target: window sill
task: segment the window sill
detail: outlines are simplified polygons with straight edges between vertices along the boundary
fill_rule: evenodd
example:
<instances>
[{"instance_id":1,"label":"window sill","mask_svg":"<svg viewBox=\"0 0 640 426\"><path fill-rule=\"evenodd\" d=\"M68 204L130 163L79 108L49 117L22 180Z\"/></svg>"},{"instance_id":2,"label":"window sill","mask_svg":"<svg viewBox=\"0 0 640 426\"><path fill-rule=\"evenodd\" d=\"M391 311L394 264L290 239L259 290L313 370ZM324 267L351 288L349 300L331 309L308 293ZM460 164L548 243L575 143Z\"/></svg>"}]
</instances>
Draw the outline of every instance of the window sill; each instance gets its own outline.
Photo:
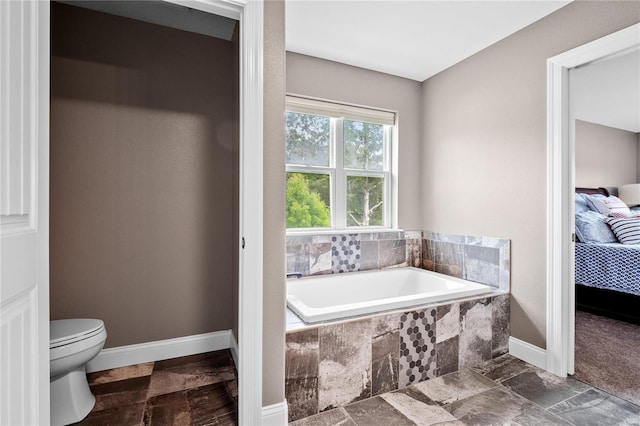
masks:
<instances>
[{"instance_id":1,"label":"window sill","mask_svg":"<svg viewBox=\"0 0 640 426\"><path fill-rule=\"evenodd\" d=\"M286 236L302 236L325 235L347 234L360 233L385 233L404 232L404 229L398 228L366 227L368 228L358 228L336 229L318 229L288 230L286 232Z\"/></svg>"}]
</instances>

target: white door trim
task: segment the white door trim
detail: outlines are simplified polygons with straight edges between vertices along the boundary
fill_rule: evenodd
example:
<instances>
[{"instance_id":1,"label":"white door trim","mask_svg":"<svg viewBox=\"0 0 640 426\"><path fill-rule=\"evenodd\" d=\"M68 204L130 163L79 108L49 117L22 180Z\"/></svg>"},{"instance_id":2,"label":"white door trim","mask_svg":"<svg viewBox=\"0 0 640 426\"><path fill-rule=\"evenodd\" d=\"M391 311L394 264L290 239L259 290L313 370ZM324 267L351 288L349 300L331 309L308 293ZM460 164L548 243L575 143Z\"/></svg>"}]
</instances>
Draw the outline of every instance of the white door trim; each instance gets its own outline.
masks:
<instances>
[{"instance_id":1,"label":"white door trim","mask_svg":"<svg viewBox=\"0 0 640 426\"><path fill-rule=\"evenodd\" d=\"M573 210L574 174L574 147L570 135L571 123L569 123L569 70L640 45L640 23L629 27L573 49L548 59L547 64L547 170L548 175L547 190L547 300L546 335L547 370L560 376L565 376L573 373L575 296L573 279L572 248L571 236L574 228Z\"/></svg>"}]
</instances>

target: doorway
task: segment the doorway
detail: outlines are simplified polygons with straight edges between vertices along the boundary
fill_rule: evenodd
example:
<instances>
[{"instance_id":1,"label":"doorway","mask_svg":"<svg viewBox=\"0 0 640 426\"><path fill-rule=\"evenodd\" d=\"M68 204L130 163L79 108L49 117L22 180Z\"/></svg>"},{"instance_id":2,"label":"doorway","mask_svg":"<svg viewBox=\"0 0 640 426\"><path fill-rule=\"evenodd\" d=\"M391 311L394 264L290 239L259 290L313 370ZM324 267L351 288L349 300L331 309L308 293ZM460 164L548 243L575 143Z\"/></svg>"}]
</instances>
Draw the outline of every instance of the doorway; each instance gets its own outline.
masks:
<instances>
[{"instance_id":1,"label":"doorway","mask_svg":"<svg viewBox=\"0 0 640 426\"><path fill-rule=\"evenodd\" d=\"M640 45L640 24L637 24L549 59L547 78L548 95L547 104L548 142L548 177L547 288L547 369L562 377L574 373L575 329L574 248L575 210L573 205L575 182L575 146L571 136L572 124L569 120L569 70L584 65L636 48Z\"/></svg>"},{"instance_id":2,"label":"doorway","mask_svg":"<svg viewBox=\"0 0 640 426\"><path fill-rule=\"evenodd\" d=\"M637 352L640 341L640 251L635 244L629 244L626 231L621 231L619 226L634 226L640 211L632 195L638 181L638 149L640 130L640 47L571 69L569 73L569 120L573 125L571 134L575 148L575 178L576 192L575 215L577 240L575 244L575 294L576 298L574 378L636 404L640 404L640 375L636 374ZM608 225L611 214L627 216ZM588 192L595 188L610 195L606 197Z\"/></svg>"},{"instance_id":3,"label":"doorway","mask_svg":"<svg viewBox=\"0 0 640 426\"><path fill-rule=\"evenodd\" d=\"M50 2L4 2L0 10L3 21L12 23L2 26L3 40L8 40L2 56L3 83L13 88L6 99L23 107L14 108L3 102L3 122L19 124L14 140L18 147L24 146L23 155L14 161L5 157L16 170L23 170L25 179L12 181L8 188L24 200L29 200L24 213L18 212L17 222L3 228L3 250L15 242L15 250L3 251L2 262L3 276L0 291L3 306L2 327L14 327L17 333L3 333L3 354L1 366L3 389L15 389L9 400L3 397L0 404L7 423L45 424L49 422L49 326L48 236L49 110ZM169 1L240 21L240 208L239 233L247 242L245 249L239 249L239 389L239 422L243 424L260 424L262 419L262 185L254 184L262 180L263 126L262 114L263 78L262 72L263 20L263 2L215 0Z\"/></svg>"}]
</instances>

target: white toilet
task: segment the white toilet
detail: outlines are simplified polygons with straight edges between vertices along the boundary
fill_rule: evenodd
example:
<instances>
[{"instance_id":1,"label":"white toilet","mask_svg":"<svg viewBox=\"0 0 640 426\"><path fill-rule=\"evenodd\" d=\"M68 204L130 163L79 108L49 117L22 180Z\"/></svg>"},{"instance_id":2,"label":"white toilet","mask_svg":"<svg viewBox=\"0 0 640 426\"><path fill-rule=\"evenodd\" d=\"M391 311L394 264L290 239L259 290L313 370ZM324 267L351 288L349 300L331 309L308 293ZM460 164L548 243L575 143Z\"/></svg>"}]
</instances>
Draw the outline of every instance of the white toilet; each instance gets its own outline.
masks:
<instances>
[{"instance_id":1,"label":"white toilet","mask_svg":"<svg viewBox=\"0 0 640 426\"><path fill-rule=\"evenodd\" d=\"M51 425L66 425L80 421L89 414L95 403L95 398L91 392L86 377L85 365L99 354L104 344L107 336L103 321L95 319L67 319L50 321L50 380L51 402Z\"/></svg>"}]
</instances>

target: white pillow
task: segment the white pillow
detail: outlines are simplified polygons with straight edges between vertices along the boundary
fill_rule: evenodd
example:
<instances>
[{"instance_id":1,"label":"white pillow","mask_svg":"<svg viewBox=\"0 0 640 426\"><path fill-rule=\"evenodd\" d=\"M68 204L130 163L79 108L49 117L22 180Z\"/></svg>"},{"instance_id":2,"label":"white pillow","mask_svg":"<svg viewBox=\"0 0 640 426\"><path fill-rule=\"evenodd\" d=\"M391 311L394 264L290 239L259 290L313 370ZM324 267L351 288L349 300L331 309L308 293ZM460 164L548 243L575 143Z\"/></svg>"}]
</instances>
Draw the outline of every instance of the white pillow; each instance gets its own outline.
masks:
<instances>
[{"instance_id":1,"label":"white pillow","mask_svg":"<svg viewBox=\"0 0 640 426\"><path fill-rule=\"evenodd\" d=\"M613 196L605 197L596 197L589 195L587 197L588 202L594 211L596 211L606 216L621 217L627 217L631 216L631 211L624 202L617 197Z\"/></svg>"},{"instance_id":2,"label":"white pillow","mask_svg":"<svg viewBox=\"0 0 640 426\"><path fill-rule=\"evenodd\" d=\"M621 218L610 217L605 220L607 222L620 242L624 244L640 244L640 218L635 217Z\"/></svg>"}]
</instances>

